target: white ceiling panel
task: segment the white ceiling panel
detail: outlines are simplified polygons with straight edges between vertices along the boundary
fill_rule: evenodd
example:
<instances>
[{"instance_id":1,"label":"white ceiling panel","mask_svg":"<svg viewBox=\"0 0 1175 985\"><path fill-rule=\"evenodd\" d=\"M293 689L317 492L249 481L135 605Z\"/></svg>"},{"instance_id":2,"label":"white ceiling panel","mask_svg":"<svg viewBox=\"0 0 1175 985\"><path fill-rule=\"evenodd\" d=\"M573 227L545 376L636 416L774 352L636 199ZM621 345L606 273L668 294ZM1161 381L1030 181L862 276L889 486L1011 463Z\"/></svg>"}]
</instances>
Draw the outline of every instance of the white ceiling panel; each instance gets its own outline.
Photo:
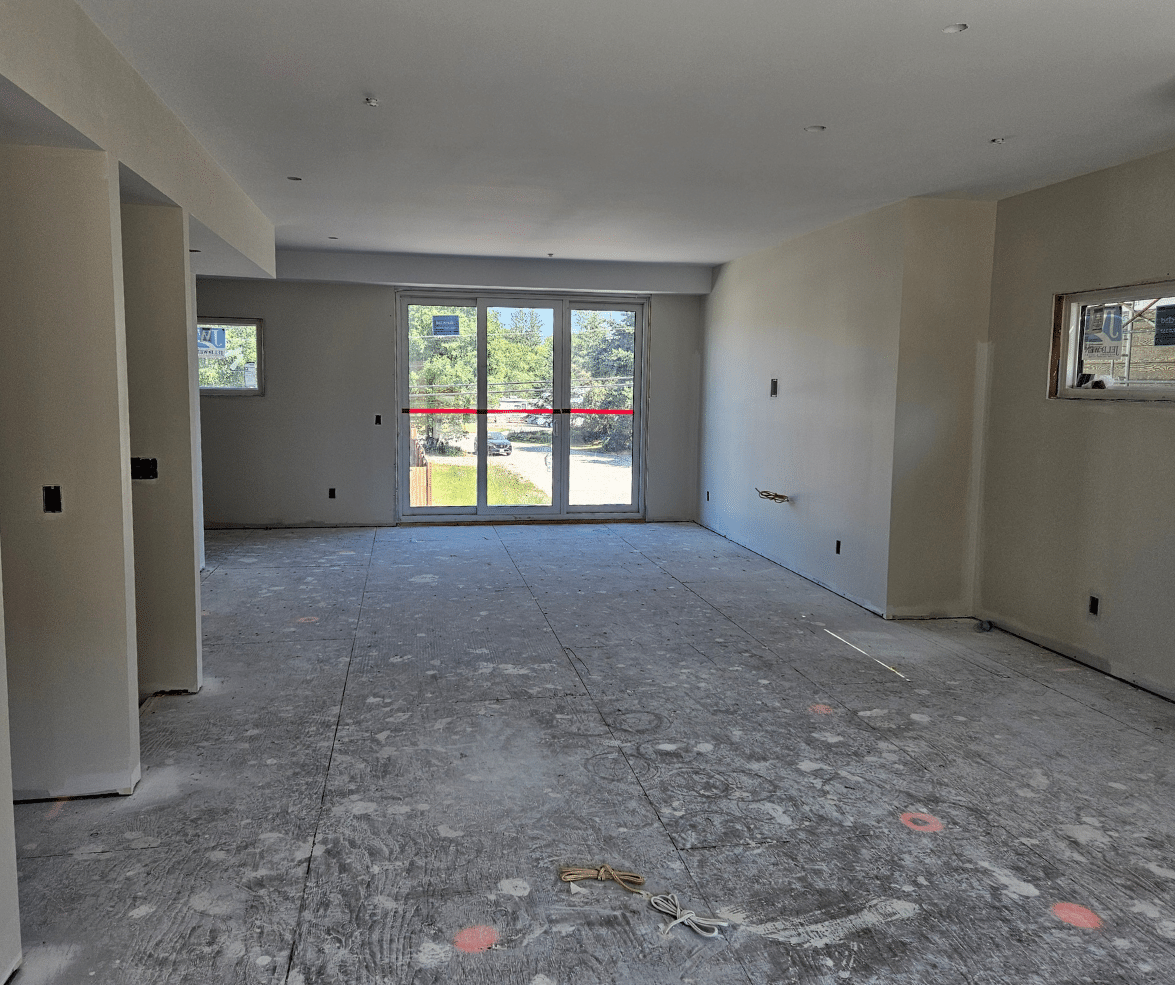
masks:
<instances>
[{"instance_id":1,"label":"white ceiling panel","mask_svg":"<svg viewBox=\"0 0 1175 985\"><path fill-rule=\"evenodd\" d=\"M1175 4L1167 0L960 0L726 0L722 3L693 0L398 0L80 0L82 7L275 224L279 248L706 263L721 262L891 201L917 195L998 198L1175 145ZM942 28L959 21L970 29L946 35Z\"/></svg>"}]
</instances>

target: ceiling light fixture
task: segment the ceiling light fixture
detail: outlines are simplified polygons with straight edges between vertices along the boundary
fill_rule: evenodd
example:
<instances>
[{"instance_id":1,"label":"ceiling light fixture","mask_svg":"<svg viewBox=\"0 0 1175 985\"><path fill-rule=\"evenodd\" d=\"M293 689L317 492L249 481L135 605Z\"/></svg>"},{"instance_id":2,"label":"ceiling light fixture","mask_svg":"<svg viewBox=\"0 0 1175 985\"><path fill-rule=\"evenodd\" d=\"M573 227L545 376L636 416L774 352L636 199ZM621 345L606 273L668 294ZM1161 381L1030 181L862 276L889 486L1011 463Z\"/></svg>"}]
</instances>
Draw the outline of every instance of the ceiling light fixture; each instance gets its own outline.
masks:
<instances>
[{"instance_id":1,"label":"ceiling light fixture","mask_svg":"<svg viewBox=\"0 0 1175 985\"><path fill-rule=\"evenodd\" d=\"M372 108L378 108L380 104L379 98L369 95L365 97L365 104Z\"/></svg>"},{"instance_id":2,"label":"ceiling light fixture","mask_svg":"<svg viewBox=\"0 0 1175 985\"><path fill-rule=\"evenodd\" d=\"M296 176L287 176L287 180L294 181L300 181L304 180L300 177Z\"/></svg>"},{"instance_id":3,"label":"ceiling light fixture","mask_svg":"<svg viewBox=\"0 0 1175 985\"><path fill-rule=\"evenodd\" d=\"M1001 145L1007 142L1011 138L1000 136L1002 137L991 138L989 142L992 144L997 144Z\"/></svg>"},{"instance_id":4,"label":"ceiling light fixture","mask_svg":"<svg viewBox=\"0 0 1175 985\"><path fill-rule=\"evenodd\" d=\"M816 133L827 131L827 127L823 125L811 125L804 127L805 132Z\"/></svg>"},{"instance_id":5,"label":"ceiling light fixture","mask_svg":"<svg viewBox=\"0 0 1175 985\"><path fill-rule=\"evenodd\" d=\"M957 23L948 26L942 29L943 34L957 34L968 30L968 25L965 23Z\"/></svg>"},{"instance_id":6,"label":"ceiling light fixture","mask_svg":"<svg viewBox=\"0 0 1175 985\"><path fill-rule=\"evenodd\" d=\"M339 238L340 237L334 236L328 236L329 241L330 240L338 240Z\"/></svg>"},{"instance_id":7,"label":"ceiling light fixture","mask_svg":"<svg viewBox=\"0 0 1175 985\"><path fill-rule=\"evenodd\" d=\"M190 248L188 253L199 253L203 252L199 249L195 248Z\"/></svg>"}]
</instances>

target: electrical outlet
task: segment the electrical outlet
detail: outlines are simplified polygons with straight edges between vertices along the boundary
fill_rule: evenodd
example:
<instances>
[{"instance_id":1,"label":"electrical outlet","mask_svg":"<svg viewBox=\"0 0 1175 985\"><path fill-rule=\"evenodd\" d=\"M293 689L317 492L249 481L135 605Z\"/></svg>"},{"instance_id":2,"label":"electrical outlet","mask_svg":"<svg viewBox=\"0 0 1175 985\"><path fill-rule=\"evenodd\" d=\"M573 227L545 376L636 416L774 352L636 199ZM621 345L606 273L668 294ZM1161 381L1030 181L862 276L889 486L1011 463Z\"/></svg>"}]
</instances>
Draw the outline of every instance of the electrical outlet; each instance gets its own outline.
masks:
<instances>
[{"instance_id":1,"label":"electrical outlet","mask_svg":"<svg viewBox=\"0 0 1175 985\"><path fill-rule=\"evenodd\" d=\"M382 425L382 415L378 414L375 417L375 425Z\"/></svg>"}]
</instances>

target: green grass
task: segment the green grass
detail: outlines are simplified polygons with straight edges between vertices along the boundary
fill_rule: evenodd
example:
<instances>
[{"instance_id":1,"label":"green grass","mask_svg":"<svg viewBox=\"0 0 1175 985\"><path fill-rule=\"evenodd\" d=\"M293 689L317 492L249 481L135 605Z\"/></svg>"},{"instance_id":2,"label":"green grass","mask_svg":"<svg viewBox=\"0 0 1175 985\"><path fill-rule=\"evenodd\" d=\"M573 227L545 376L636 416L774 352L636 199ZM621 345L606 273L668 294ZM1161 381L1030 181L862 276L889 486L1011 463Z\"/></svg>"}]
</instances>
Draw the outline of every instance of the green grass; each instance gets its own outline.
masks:
<instances>
[{"instance_id":1,"label":"green grass","mask_svg":"<svg viewBox=\"0 0 1175 985\"><path fill-rule=\"evenodd\" d=\"M470 466L448 465L432 462L432 503L436 506L470 506L476 504L476 467ZM519 477L502 466L492 462L488 464L487 487L487 497L490 505L550 505L550 497L532 483Z\"/></svg>"}]
</instances>

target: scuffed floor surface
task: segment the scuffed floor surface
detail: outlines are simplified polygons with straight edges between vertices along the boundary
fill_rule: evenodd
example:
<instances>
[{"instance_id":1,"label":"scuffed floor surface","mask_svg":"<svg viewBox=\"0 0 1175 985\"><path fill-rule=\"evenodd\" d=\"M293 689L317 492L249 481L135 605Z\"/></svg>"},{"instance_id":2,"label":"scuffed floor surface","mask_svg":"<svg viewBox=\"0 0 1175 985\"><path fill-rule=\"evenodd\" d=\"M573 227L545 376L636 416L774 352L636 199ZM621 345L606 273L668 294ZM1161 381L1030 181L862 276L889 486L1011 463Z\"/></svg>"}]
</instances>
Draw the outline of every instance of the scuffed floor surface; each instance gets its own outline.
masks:
<instances>
[{"instance_id":1,"label":"scuffed floor surface","mask_svg":"<svg viewBox=\"0 0 1175 985\"><path fill-rule=\"evenodd\" d=\"M690 524L210 532L204 581L205 689L197 696L157 696L142 707L143 780L133 796L17 806L25 965L17 983L268 983L582 985L904 983L1167 983L1175 981L1175 706L998 631L980 634L971 620L889 623L719 537ZM730 921L713 941L676 926L612 882L560 883L557 867L606 863L645 875L653 892L675 892L685 907Z\"/></svg>"}]
</instances>

